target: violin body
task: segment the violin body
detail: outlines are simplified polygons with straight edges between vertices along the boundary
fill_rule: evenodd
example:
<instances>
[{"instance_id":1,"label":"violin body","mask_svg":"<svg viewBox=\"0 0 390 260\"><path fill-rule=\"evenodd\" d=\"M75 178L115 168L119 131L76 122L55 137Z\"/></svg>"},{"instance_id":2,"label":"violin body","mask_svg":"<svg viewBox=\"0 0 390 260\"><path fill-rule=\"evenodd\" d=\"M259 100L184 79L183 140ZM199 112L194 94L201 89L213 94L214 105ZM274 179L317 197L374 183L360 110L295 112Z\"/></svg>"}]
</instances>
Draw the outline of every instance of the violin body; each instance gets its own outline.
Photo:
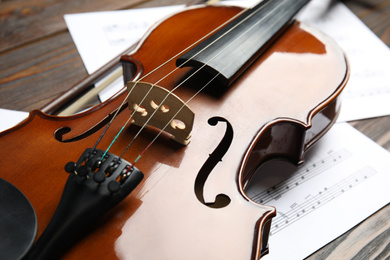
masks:
<instances>
[{"instance_id":1,"label":"violin body","mask_svg":"<svg viewBox=\"0 0 390 260\"><path fill-rule=\"evenodd\" d=\"M195 115L190 142L186 147L177 143L167 134L162 134L136 165L146 175L140 185L117 206L92 224L91 232L82 238L63 254L63 259L258 259L267 252L267 241L271 219L277 213L273 207L256 204L245 193L245 187L260 166L270 159L286 159L297 164L302 163L304 154L334 123L340 108L339 95L347 82L349 70L344 54L332 40L318 32L296 21L287 28L267 50L228 88L215 81L188 103ZM0 177L12 183L24 193L35 209L38 221L38 238L48 224L59 202L68 174L63 169L67 162L76 161L86 148L92 147L102 132L109 118L125 97L126 93L120 93L107 101L83 113L67 117L49 116L37 110L31 112L27 120L15 127L0 134L0 148L1 168ZM126 58L133 66L133 81L145 75L239 12L239 7L199 7L189 9L174 15L152 28L135 49ZM193 72L192 67L181 68L169 74L176 66L173 59L155 73L149 75L141 81L153 83L159 81L158 85L170 91ZM132 146L122 157L131 163L158 133L156 129L148 127L139 135ZM183 100L191 98L211 77L206 73L199 73L173 92ZM97 147L105 150L132 112L130 107L121 112ZM139 129L135 124L128 126L111 148L110 153L120 154Z\"/></svg>"}]
</instances>

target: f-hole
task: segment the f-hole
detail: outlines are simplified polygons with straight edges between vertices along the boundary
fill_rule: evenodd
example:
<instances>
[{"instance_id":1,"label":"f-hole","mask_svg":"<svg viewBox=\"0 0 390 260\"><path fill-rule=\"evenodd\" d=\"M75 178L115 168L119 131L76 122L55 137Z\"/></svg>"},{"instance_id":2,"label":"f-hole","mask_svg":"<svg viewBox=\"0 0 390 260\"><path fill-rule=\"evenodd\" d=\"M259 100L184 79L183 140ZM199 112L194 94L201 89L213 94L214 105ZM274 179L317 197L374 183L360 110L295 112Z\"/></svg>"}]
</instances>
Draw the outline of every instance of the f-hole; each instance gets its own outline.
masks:
<instances>
[{"instance_id":1,"label":"f-hole","mask_svg":"<svg viewBox=\"0 0 390 260\"><path fill-rule=\"evenodd\" d=\"M208 123L213 126L217 125L219 121L220 122L226 122L226 131L224 136L219 144L214 151L210 154L208 158L200 170L195 181L195 193L199 201L203 204L211 208L221 208L225 207L230 204L231 199L225 194L218 194L215 199L215 201L210 203L206 203L204 199L204 187L208 177L218 162L222 161L222 158L230 147L233 137L233 129L230 123L226 119L219 117L213 117L208 120Z\"/></svg>"}]
</instances>

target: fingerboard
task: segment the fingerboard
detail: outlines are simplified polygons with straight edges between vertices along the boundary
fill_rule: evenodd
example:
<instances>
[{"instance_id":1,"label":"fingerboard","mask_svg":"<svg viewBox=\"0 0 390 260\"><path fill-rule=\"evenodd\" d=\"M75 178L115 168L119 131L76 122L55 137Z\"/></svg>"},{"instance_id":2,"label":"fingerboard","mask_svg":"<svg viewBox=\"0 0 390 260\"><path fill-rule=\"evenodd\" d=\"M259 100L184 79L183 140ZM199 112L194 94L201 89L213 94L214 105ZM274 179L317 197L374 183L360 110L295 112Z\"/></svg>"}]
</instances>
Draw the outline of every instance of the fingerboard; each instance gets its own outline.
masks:
<instances>
[{"instance_id":1,"label":"fingerboard","mask_svg":"<svg viewBox=\"0 0 390 260\"><path fill-rule=\"evenodd\" d=\"M247 10L237 18L202 42L178 58L176 62L177 66L200 68L205 69L214 75L218 75L218 79L226 86L229 86L266 48L275 39L278 34L290 24L297 12L307 4L309 0L270 0L261 2L252 8Z\"/></svg>"}]
</instances>

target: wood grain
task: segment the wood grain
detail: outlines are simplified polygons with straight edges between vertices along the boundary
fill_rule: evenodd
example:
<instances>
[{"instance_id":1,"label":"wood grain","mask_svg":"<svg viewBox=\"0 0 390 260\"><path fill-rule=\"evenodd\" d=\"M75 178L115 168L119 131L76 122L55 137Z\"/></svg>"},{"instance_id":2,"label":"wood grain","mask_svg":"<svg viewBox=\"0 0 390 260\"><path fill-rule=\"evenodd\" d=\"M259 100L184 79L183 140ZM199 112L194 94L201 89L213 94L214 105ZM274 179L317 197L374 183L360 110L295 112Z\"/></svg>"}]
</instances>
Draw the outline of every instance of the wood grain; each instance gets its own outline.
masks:
<instances>
[{"instance_id":1,"label":"wood grain","mask_svg":"<svg viewBox=\"0 0 390 260\"><path fill-rule=\"evenodd\" d=\"M45 38L31 43L22 48L16 48L9 50L1 55L1 61L0 68L1 74L0 83L1 87L0 92L0 103L3 108L13 109L27 111L41 107L52 99L59 95L63 91L68 88L87 75L87 73L82 63L81 59L69 34L64 33L51 36L49 40Z\"/></svg>"},{"instance_id":2,"label":"wood grain","mask_svg":"<svg viewBox=\"0 0 390 260\"><path fill-rule=\"evenodd\" d=\"M62 15L69 13L113 10L130 8L145 1L139 0L115 1L96 1L92 0L72 1L34 0L17 0L15 1L8 1L1 4L0 14L2 30L0 36L3 39L0 43L0 52L4 51L16 46L20 46L26 44L31 41L35 41L62 31L66 31L66 25Z\"/></svg>"},{"instance_id":3,"label":"wood grain","mask_svg":"<svg viewBox=\"0 0 390 260\"><path fill-rule=\"evenodd\" d=\"M27 111L41 107L55 97L60 94L85 77L87 73L63 20L63 15L67 13L113 10L156 6L183 3L178 0L134 0L118 1L104 0L96 1L90 0L72 1L38 0L1 0L0 5L0 107L4 108ZM376 213L348 232L336 239L307 258L311 260L324 259L390 259L390 204ZM343 2L389 47L390 45L390 0L347 0ZM390 152L390 116L382 117L351 122L353 126Z\"/></svg>"}]
</instances>

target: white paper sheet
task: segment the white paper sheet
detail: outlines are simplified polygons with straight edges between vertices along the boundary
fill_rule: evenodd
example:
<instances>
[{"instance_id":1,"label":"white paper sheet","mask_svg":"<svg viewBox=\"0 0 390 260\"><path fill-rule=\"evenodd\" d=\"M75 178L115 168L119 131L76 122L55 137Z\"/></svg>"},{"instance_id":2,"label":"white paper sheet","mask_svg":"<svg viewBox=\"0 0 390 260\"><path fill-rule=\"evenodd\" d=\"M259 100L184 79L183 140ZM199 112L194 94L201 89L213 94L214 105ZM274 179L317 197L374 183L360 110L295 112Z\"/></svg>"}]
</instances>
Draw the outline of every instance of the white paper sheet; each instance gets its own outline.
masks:
<instances>
[{"instance_id":1,"label":"white paper sheet","mask_svg":"<svg viewBox=\"0 0 390 260\"><path fill-rule=\"evenodd\" d=\"M381 116L390 114L390 49L343 4L338 2L328 11L329 0L317 0L311 2L306 10L298 17L303 21L321 30L325 33L334 38L346 53L351 66L351 77L342 95L342 110L340 115L338 121L348 121L366 118Z\"/></svg>"},{"instance_id":2,"label":"white paper sheet","mask_svg":"<svg viewBox=\"0 0 390 260\"><path fill-rule=\"evenodd\" d=\"M1 132L16 125L20 122L27 118L28 114L27 112L17 111L5 109L0 108L0 132Z\"/></svg>"},{"instance_id":3,"label":"white paper sheet","mask_svg":"<svg viewBox=\"0 0 390 260\"><path fill-rule=\"evenodd\" d=\"M76 14L68 14L64 16L66 22L70 33L74 41L89 74L91 74L115 57L138 41L153 24L164 17L184 8L181 4L180 6L174 6L153 8L115 11L111 12L96 12Z\"/></svg>"},{"instance_id":4,"label":"white paper sheet","mask_svg":"<svg viewBox=\"0 0 390 260\"><path fill-rule=\"evenodd\" d=\"M298 168L286 162L273 162L265 166L258 178L253 180L252 185L247 189L248 195L261 204L276 206L277 216L273 219L269 243L270 247L270 254L264 257L264 260L297 259L303 259L344 233L390 202L390 153L372 141L348 124L344 123L338 123L307 153L305 164Z\"/></svg>"},{"instance_id":5,"label":"white paper sheet","mask_svg":"<svg viewBox=\"0 0 390 260\"><path fill-rule=\"evenodd\" d=\"M330 9L328 7L330 0L312 0L298 18L303 21L318 28L336 40L346 52L352 68L351 77L343 95L343 107L338 121L346 121L374 117L390 114L390 64L390 50L342 3L338 3ZM160 18L183 8L183 6L171 6L146 9L65 15L65 19L69 29L87 69L91 73L125 49L133 44L141 37L148 27ZM247 6L253 6L257 1L243 1L225 1L230 4ZM104 100L121 88L123 84L119 82L115 89L100 98Z\"/></svg>"}]
</instances>

